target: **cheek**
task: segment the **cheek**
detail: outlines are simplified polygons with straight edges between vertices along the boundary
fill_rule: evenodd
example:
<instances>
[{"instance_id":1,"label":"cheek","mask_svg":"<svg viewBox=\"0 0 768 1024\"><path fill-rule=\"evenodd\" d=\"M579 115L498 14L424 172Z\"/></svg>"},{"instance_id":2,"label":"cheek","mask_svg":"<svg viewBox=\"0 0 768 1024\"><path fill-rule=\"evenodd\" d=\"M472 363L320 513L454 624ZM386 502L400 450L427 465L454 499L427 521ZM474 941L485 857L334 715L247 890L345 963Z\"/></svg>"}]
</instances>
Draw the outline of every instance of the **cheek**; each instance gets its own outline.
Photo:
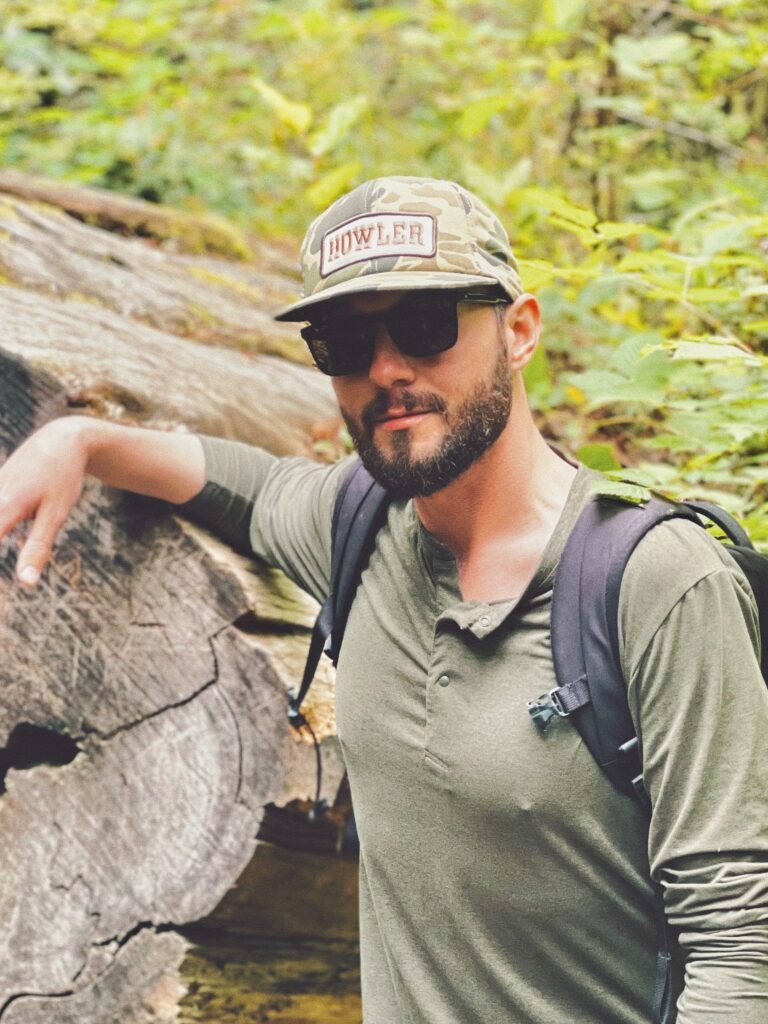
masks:
<instances>
[{"instance_id":1,"label":"cheek","mask_svg":"<svg viewBox=\"0 0 768 1024\"><path fill-rule=\"evenodd\" d=\"M372 388L365 378L349 376L332 378L332 384L339 407L348 414L358 416L366 403L371 399Z\"/></svg>"}]
</instances>

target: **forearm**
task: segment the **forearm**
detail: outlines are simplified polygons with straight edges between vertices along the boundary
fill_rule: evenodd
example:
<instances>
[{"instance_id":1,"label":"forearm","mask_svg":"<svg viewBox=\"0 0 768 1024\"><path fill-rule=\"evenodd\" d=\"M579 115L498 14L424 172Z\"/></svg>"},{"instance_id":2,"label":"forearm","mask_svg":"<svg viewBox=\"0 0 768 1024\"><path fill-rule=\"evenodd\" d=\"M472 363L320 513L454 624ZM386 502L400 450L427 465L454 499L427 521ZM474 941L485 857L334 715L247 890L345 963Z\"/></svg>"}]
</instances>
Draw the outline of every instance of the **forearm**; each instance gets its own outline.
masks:
<instances>
[{"instance_id":1,"label":"forearm","mask_svg":"<svg viewBox=\"0 0 768 1024\"><path fill-rule=\"evenodd\" d=\"M85 472L110 486L161 499L176 504L184 503L196 495L205 484L205 461L201 442L195 434L162 431L118 425L85 417L73 417L70 426L74 444L82 445L85 461Z\"/></svg>"}]
</instances>

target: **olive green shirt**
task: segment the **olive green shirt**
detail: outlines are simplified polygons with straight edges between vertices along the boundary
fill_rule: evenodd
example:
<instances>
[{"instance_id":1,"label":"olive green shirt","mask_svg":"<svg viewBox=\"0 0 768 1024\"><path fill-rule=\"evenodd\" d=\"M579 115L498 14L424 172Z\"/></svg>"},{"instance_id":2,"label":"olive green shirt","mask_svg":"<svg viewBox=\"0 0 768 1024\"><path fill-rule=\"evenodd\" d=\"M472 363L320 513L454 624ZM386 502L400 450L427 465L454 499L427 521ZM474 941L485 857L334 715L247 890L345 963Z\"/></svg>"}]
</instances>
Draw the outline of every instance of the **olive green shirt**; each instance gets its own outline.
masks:
<instances>
[{"instance_id":1,"label":"olive green shirt","mask_svg":"<svg viewBox=\"0 0 768 1024\"><path fill-rule=\"evenodd\" d=\"M393 502L352 606L337 672L337 722L359 827L362 989L366 1024L650 1024L656 946L650 868L663 887L667 916L680 935L678 1024L765 1024L768 1020L768 694L758 666L756 611L749 586L726 553L697 526L681 521L661 525L642 541L627 568L620 601L621 646L631 712L642 744L645 781L654 805L650 831L640 806L614 789L568 720L556 720L542 736L531 722L526 703L556 685L550 651L549 621L553 576L564 542L597 477L580 469L561 517L525 594L490 603L462 600L454 558L421 525L411 502ZM204 438L208 484L186 508L229 539L279 568L319 600L329 588L331 510L348 463L326 468L304 459L276 459L256 448Z\"/></svg>"}]
</instances>

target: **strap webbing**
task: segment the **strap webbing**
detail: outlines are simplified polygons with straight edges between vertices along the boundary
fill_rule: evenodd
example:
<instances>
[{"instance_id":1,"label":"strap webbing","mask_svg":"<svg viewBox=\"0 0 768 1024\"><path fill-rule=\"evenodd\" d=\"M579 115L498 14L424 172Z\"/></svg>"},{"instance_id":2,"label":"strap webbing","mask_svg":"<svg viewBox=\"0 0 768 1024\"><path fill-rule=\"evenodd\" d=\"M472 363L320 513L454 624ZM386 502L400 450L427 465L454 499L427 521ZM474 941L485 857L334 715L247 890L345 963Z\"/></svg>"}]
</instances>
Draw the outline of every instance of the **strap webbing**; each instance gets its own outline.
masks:
<instances>
[{"instance_id":1,"label":"strap webbing","mask_svg":"<svg viewBox=\"0 0 768 1024\"><path fill-rule=\"evenodd\" d=\"M591 702L591 696L586 676L581 676L575 680L551 691L549 696L559 713L569 715Z\"/></svg>"},{"instance_id":2,"label":"strap webbing","mask_svg":"<svg viewBox=\"0 0 768 1024\"><path fill-rule=\"evenodd\" d=\"M385 515L389 499L382 487L376 483L358 459L354 464L340 487L335 503L331 529L332 553L330 592L322 606L313 627L309 650L300 687L297 694L290 696L288 716L292 724L299 727L307 723L300 710L313 680L322 654L327 652L336 664L347 619L358 583Z\"/></svg>"}]
</instances>

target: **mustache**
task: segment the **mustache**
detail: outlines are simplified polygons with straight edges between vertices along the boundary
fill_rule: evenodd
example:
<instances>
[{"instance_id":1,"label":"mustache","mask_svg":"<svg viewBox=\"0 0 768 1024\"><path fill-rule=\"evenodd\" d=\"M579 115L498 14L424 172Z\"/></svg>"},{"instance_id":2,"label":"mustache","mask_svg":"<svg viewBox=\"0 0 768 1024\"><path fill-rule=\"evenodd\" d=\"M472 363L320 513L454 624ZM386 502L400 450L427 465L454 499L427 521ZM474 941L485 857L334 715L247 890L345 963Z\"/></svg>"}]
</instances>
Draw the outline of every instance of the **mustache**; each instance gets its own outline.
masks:
<instances>
[{"instance_id":1,"label":"mustache","mask_svg":"<svg viewBox=\"0 0 768 1024\"><path fill-rule=\"evenodd\" d=\"M364 428L369 434L373 433L376 421L385 416L391 408L403 409L406 413L423 412L429 412L446 413L448 404L440 396L433 393L422 391L414 391L405 389L394 392L379 389L372 400L363 408L361 415L361 422Z\"/></svg>"}]
</instances>

